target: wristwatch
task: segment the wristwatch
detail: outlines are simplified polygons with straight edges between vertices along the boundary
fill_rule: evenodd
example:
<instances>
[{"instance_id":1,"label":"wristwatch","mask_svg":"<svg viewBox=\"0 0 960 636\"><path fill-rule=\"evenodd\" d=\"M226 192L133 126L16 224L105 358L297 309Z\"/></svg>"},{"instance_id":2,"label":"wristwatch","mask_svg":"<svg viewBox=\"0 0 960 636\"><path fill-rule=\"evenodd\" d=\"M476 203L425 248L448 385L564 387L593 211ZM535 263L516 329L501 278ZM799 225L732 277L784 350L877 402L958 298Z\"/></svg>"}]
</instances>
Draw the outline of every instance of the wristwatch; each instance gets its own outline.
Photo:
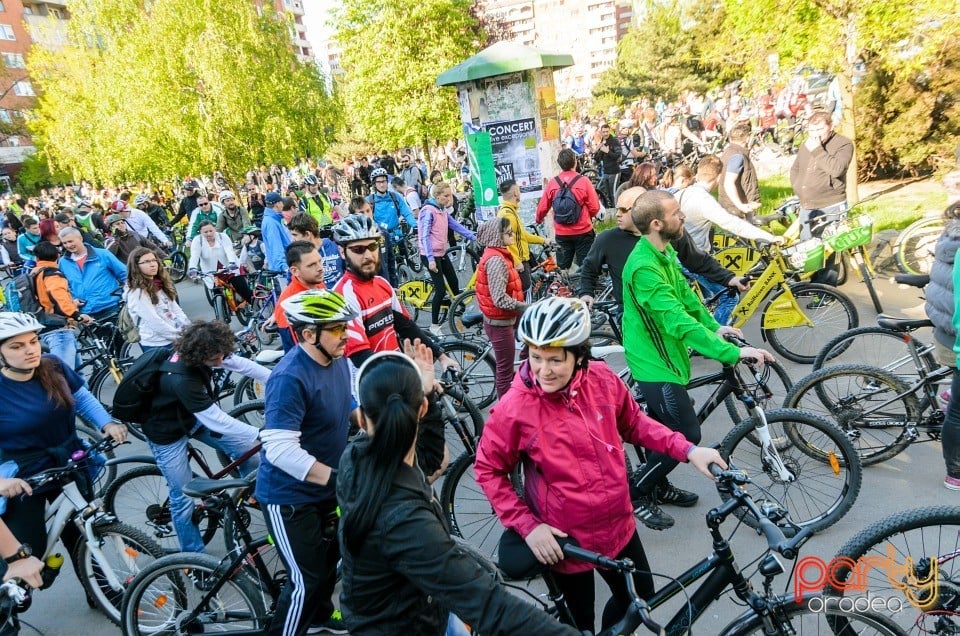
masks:
<instances>
[{"instance_id":1,"label":"wristwatch","mask_svg":"<svg viewBox=\"0 0 960 636\"><path fill-rule=\"evenodd\" d=\"M32 556L32 547L28 544L21 544L13 555L5 558L5 562L8 564L12 563L16 561L28 558Z\"/></svg>"}]
</instances>

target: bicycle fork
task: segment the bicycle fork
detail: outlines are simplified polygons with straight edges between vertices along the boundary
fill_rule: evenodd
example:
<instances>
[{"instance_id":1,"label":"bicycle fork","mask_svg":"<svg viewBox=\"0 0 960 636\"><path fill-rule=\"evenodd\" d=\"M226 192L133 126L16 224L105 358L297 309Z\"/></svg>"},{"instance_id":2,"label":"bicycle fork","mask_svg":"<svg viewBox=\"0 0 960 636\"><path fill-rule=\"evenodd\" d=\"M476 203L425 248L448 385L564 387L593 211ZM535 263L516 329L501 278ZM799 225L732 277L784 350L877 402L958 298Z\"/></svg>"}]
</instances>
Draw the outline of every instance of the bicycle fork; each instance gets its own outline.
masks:
<instances>
[{"instance_id":1,"label":"bicycle fork","mask_svg":"<svg viewBox=\"0 0 960 636\"><path fill-rule=\"evenodd\" d=\"M764 411L760 408L755 407L751 415L757 418L757 423L755 430L760 442L762 463L766 467L778 476L779 480L785 483L791 483L796 480L796 475L787 468L780 455L772 439Z\"/></svg>"}]
</instances>

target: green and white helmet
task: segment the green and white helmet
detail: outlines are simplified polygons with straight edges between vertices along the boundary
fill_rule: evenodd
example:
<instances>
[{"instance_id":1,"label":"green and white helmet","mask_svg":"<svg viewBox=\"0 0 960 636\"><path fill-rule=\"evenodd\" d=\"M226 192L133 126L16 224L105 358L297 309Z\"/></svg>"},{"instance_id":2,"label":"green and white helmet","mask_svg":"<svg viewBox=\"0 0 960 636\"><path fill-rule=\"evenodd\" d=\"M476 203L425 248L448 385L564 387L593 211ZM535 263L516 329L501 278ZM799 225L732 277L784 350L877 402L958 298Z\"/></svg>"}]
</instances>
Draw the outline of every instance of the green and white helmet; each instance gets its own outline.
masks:
<instances>
[{"instance_id":1,"label":"green and white helmet","mask_svg":"<svg viewBox=\"0 0 960 636\"><path fill-rule=\"evenodd\" d=\"M288 320L294 324L321 324L335 322L348 322L360 315L347 302L345 298L339 293L323 289L310 289L297 294L283 301L281 305Z\"/></svg>"}]
</instances>

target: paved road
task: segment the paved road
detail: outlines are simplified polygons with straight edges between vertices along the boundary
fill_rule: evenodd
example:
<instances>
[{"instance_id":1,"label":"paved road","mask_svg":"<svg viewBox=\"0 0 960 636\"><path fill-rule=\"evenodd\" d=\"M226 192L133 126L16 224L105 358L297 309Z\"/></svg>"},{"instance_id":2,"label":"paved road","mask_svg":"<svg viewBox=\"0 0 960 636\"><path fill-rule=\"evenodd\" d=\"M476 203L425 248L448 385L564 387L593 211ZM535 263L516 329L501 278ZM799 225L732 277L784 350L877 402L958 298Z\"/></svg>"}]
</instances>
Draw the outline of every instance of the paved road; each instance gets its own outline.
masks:
<instances>
[{"instance_id":1,"label":"paved road","mask_svg":"<svg viewBox=\"0 0 960 636\"><path fill-rule=\"evenodd\" d=\"M804 554L829 558L844 541L868 524L884 516L911 507L956 501L956 495L942 488L943 468L939 443L926 443L913 446L894 459L865 470L861 492L853 509L835 526L813 538L806 546ZM679 486L698 492L702 500L692 509L669 509L678 523L669 531L658 533L641 528L640 533L655 571L675 575L711 552L703 516L719 501L714 489L690 468L681 465L670 478ZM87 607L80 586L71 571L60 577L53 589L36 594L34 606L24 617L41 632L48 635L114 633L116 629L103 616ZM698 633L715 633L743 610L725 596L708 609L698 626ZM920 303L916 291L879 281L877 285L888 313L897 314ZM762 552L763 540L744 527L737 532L734 543L738 563L745 568ZM211 315L199 287L183 283L180 288L187 314L194 316ZM865 292L859 283L848 283L842 290L856 300L862 325L872 324L875 316ZM729 429L730 421L720 408L704 426L704 443L719 441ZM808 373L808 368L788 363L784 363L794 380ZM745 331L754 344L761 342L755 318ZM695 366L694 373L708 371L713 367L700 360ZM674 611L665 609L656 614L664 623ZM598 598L606 599L606 592L598 589ZM786 576L781 576L779 585L786 585ZM735 526L729 521L726 528L730 532Z\"/></svg>"}]
</instances>

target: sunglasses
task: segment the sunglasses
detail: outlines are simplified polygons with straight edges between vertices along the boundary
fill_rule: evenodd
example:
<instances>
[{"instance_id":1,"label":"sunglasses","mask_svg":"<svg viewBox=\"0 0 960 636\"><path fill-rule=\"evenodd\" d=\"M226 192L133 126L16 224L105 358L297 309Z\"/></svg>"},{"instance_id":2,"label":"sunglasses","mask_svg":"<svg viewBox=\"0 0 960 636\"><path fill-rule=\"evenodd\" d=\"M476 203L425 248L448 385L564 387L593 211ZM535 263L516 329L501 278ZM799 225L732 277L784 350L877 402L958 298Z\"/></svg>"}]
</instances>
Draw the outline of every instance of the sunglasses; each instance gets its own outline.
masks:
<instances>
[{"instance_id":1,"label":"sunglasses","mask_svg":"<svg viewBox=\"0 0 960 636\"><path fill-rule=\"evenodd\" d=\"M617 214L626 214L630 212L629 208L622 207L618 207L617 210Z\"/></svg>"},{"instance_id":2,"label":"sunglasses","mask_svg":"<svg viewBox=\"0 0 960 636\"><path fill-rule=\"evenodd\" d=\"M347 324L340 324L333 326L325 326L321 328L321 330L332 334L342 336L347 330Z\"/></svg>"},{"instance_id":3,"label":"sunglasses","mask_svg":"<svg viewBox=\"0 0 960 636\"><path fill-rule=\"evenodd\" d=\"M381 245L377 242L364 245L351 245L346 247L346 249L356 255L362 255L367 252L377 252Z\"/></svg>"},{"instance_id":4,"label":"sunglasses","mask_svg":"<svg viewBox=\"0 0 960 636\"><path fill-rule=\"evenodd\" d=\"M198 206L203 207L210 205L210 202L204 202L202 203L198 203Z\"/></svg>"}]
</instances>

